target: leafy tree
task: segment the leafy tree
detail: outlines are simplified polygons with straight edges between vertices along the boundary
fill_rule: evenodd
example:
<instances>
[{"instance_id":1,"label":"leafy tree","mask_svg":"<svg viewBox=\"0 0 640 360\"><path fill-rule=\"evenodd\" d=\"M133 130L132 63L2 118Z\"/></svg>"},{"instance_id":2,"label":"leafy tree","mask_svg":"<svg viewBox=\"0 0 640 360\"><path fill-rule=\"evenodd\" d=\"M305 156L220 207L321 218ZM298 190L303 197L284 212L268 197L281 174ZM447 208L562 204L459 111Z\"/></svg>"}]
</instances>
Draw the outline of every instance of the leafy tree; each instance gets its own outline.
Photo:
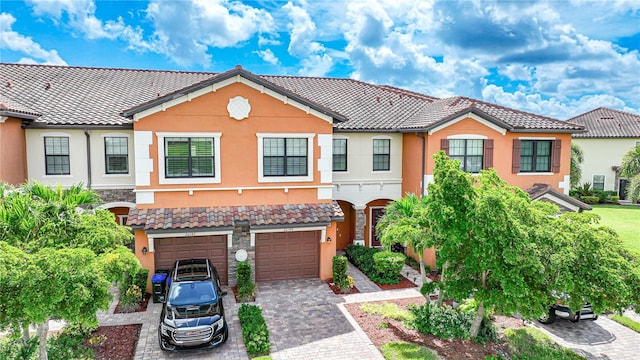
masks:
<instances>
[{"instance_id":1,"label":"leafy tree","mask_svg":"<svg viewBox=\"0 0 640 360\"><path fill-rule=\"evenodd\" d=\"M53 188L31 182L19 188L0 186L0 266L4 270L0 271L0 322L15 330L22 327L24 344L29 340L28 324L37 324L40 341L40 359L47 359L46 346L47 324L50 319L59 319L86 324L97 324L96 310L108 308L112 296L109 290L111 282L121 280L124 273L140 267L138 260L124 245L132 239L125 227L116 224L111 213L103 209L79 211L79 206L94 205L99 198L92 191L76 186L63 190L60 186Z\"/></svg>"},{"instance_id":2,"label":"leafy tree","mask_svg":"<svg viewBox=\"0 0 640 360\"><path fill-rule=\"evenodd\" d=\"M382 245L389 250L392 244L397 243L406 243L417 255L419 259L420 268L422 283L426 285L427 281L423 253L426 248L432 246L429 241L431 234L430 228L421 213L426 203L424 198L420 198L414 194L408 193L405 197L392 201L386 208L385 212L376 225L376 231Z\"/></svg>"},{"instance_id":3,"label":"leafy tree","mask_svg":"<svg viewBox=\"0 0 640 360\"><path fill-rule=\"evenodd\" d=\"M449 265L442 285L449 296L460 300L472 296L478 304L478 310L470 331L471 337L476 337L486 308L494 308L505 314L521 313L525 318L534 318L545 312L546 308L560 294L568 296L573 307L581 307L584 301L592 302L595 311L618 310L637 302L640 295L640 279L637 259L623 250L615 232L608 228L595 226L594 215L569 213L556 218L558 207L544 202L531 202L529 196L517 187L508 186L492 168L473 178L460 170L458 162L450 160L441 152L435 156L434 183L429 185L429 197L425 214L429 218L440 260Z\"/></svg>"},{"instance_id":4,"label":"leafy tree","mask_svg":"<svg viewBox=\"0 0 640 360\"><path fill-rule=\"evenodd\" d=\"M632 179L627 190L627 196L633 204L640 199L640 146L636 146L624 155L622 161L620 168L621 176Z\"/></svg>"},{"instance_id":5,"label":"leafy tree","mask_svg":"<svg viewBox=\"0 0 640 360\"><path fill-rule=\"evenodd\" d=\"M571 146L570 174L570 184L571 188L577 187L580 182L582 174L582 170L581 166L584 160L584 155L583 151L579 145L575 143L572 143Z\"/></svg>"}]
</instances>

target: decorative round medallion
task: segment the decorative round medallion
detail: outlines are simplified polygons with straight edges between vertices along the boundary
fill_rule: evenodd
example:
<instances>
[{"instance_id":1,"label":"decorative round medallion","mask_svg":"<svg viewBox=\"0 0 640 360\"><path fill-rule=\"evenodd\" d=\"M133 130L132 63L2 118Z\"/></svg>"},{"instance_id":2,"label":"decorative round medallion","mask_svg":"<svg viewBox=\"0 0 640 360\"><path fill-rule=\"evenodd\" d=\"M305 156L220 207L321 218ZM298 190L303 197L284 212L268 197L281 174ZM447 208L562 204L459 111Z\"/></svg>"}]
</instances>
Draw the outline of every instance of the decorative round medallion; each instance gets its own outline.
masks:
<instances>
[{"instance_id":1,"label":"decorative round medallion","mask_svg":"<svg viewBox=\"0 0 640 360\"><path fill-rule=\"evenodd\" d=\"M235 254L235 257L237 261L241 262L246 260L248 256L247 251L243 249L239 249Z\"/></svg>"},{"instance_id":2,"label":"decorative round medallion","mask_svg":"<svg viewBox=\"0 0 640 360\"><path fill-rule=\"evenodd\" d=\"M230 117L234 118L237 120L241 120L248 117L251 107L248 100L240 96L235 97L230 99L227 107Z\"/></svg>"}]
</instances>

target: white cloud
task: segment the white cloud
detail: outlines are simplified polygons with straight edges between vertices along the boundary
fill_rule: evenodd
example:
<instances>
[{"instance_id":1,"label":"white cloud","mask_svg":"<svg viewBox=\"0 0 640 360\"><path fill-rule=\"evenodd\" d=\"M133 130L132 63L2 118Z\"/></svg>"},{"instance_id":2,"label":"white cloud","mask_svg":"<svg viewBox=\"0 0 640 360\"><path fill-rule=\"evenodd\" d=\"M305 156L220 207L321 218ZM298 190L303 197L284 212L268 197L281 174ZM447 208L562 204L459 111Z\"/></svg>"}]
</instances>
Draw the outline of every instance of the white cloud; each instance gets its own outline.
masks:
<instances>
[{"instance_id":1,"label":"white cloud","mask_svg":"<svg viewBox=\"0 0 640 360\"><path fill-rule=\"evenodd\" d=\"M301 7L293 5L290 1L281 8L289 15L290 22L287 26L289 31L290 39L288 50L289 54L295 57L300 58L302 67L298 74L312 76L325 76L332 68L334 63L333 59L326 51L325 46L314 40L316 36L316 26L307 11Z\"/></svg>"},{"instance_id":2,"label":"white cloud","mask_svg":"<svg viewBox=\"0 0 640 360\"><path fill-rule=\"evenodd\" d=\"M277 65L279 64L279 60L278 59L272 51L271 49L265 49L267 50L258 51L254 51L262 60L273 65Z\"/></svg>"},{"instance_id":3,"label":"white cloud","mask_svg":"<svg viewBox=\"0 0 640 360\"><path fill-rule=\"evenodd\" d=\"M38 43L34 42L32 38L24 36L13 30L12 26L16 20L11 14L5 13L0 13L0 49L8 49L12 51L21 52L31 57L29 58L21 58L19 63L38 64L36 63L51 65L68 65L59 55L55 49L51 50L44 50ZM34 60L38 59L42 61Z\"/></svg>"}]
</instances>

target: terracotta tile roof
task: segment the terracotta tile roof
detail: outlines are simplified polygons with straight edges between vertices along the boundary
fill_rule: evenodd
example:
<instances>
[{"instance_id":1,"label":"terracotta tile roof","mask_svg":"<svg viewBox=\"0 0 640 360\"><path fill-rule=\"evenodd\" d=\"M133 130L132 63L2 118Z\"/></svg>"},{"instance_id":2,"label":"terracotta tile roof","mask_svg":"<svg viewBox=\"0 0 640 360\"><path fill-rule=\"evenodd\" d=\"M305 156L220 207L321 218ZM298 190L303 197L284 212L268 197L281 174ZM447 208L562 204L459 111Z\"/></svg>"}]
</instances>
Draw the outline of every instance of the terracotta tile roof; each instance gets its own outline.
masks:
<instances>
[{"instance_id":1,"label":"terracotta tile roof","mask_svg":"<svg viewBox=\"0 0 640 360\"><path fill-rule=\"evenodd\" d=\"M428 130L453 119L468 112L473 112L488 119L498 125L514 132L549 131L556 132L569 132L573 133L583 131L583 126L530 113L508 108L498 105L466 97L459 96L450 98L433 101L418 114L404 124L404 128L409 129L424 129Z\"/></svg>"},{"instance_id":2,"label":"terracotta tile roof","mask_svg":"<svg viewBox=\"0 0 640 360\"><path fill-rule=\"evenodd\" d=\"M210 77L213 73L182 72L102 68L95 68L37 65L0 64L0 95L19 102L24 106L43 115L36 121L43 124L56 125L83 125L106 126L129 124L130 120L119 115L121 111Z\"/></svg>"},{"instance_id":3,"label":"terracotta tile roof","mask_svg":"<svg viewBox=\"0 0 640 360\"><path fill-rule=\"evenodd\" d=\"M591 210L592 208L587 204L581 201L571 197L565 194L555 190L548 184L536 183L531 187L525 190L530 196L531 200L535 200L546 201L551 202L556 205L560 208L561 212L572 211L572 210L563 205L562 202L568 203L573 205L577 207L581 210ZM540 198L547 194L551 195L551 198L555 198L562 201L558 202L552 200L548 198Z\"/></svg>"},{"instance_id":4,"label":"terracotta tile roof","mask_svg":"<svg viewBox=\"0 0 640 360\"><path fill-rule=\"evenodd\" d=\"M6 96L0 93L0 116L12 116L16 117L29 119L33 120L41 116L41 114L30 108L22 104L17 101ZM8 83L7 86L11 86Z\"/></svg>"},{"instance_id":5,"label":"terracotta tile roof","mask_svg":"<svg viewBox=\"0 0 640 360\"><path fill-rule=\"evenodd\" d=\"M237 70L231 70L223 74L191 72L51 66L39 65L0 64L0 95L7 99L18 100L24 108L43 115L33 124L47 125L131 126L131 120L120 115L123 111L152 105L159 98L179 94L215 80L216 76L224 76ZM350 79L289 76L258 76L242 70L244 74L258 80L263 79L267 85L309 104L343 122L334 124L335 131L414 131L418 129L427 129L469 110L489 117L502 126L519 131L554 131L577 132L583 128L565 122L464 97L441 99L387 85L381 86Z\"/></svg>"},{"instance_id":6,"label":"terracotta tile roof","mask_svg":"<svg viewBox=\"0 0 640 360\"><path fill-rule=\"evenodd\" d=\"M587 128L587 132L579 134L574 134L573 137L578 138L640 138L640 115L616 110L603 107L601 107L577 116L566 121L578 124L582 124Z\"/></svg>"},{"instance_id":7,"label":"terracotta tile roof","mask_svg":"<svg viewBox=\"0 0 640 360\"><path fill-rule=\"evenodd\" d=\"M142 228L146 230L158 230L227 227L233 227L237 223L245 223L251 226L327 224L333 221L342 221L344 215L336 201L329 203L247 206L213 207L181 208L141 209L134 208L129 213L127 225Z\"/></svg>"}]
</instances>

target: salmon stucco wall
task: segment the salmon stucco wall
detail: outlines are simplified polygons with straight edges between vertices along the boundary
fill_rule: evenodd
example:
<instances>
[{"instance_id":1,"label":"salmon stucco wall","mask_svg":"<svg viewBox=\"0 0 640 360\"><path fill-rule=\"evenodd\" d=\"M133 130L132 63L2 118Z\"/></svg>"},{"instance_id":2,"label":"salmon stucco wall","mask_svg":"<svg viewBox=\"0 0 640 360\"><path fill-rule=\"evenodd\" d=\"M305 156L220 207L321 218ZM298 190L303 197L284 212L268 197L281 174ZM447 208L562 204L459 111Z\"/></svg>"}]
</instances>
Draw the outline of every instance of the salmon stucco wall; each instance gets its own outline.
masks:
<instances>
[{"instance_id":1,"label":"salmon stucco wall","mask_svg":"<svg viewBox=\"0 0 640 360\"><path fill-rule=\"evenodd\" d=\"M419 135L428 136L427 134L421 133L412 133L408 134L403 134L403 143L404 155L402 161L402 195L409 193L420 195L422 191L422 185L423 177L422 175L423 167L421 163L423 158L422 155L422 145L423 139ZM425 170L426 168L426 163L429 156L425 155Z\"/></svg>"},{"instance_id":2,"label":"salmon stucco wall","mask_svg":"<svg viewBox=\"0 0 640 360\"><path fill-rule=\"evenodd\" d=\"M331 225L326 228L326 237L332 239L332 242L325 241L320 243L320 257L319 261L320 265L319 274L320 279L327 280L333 277L332 268L333 258L336 254L336 230L337 226L336 222L332 222Z\"/></svg>"},{"instance_id":3,"label":"salmon stucco wall","mask_svg":"<svg viewBox=\"0 0 640 360\"><path fill-rule=\"evenodd\" d=\"M149 153L153 163L149 186L136 186L137 190L156 190L154 204L139 204L139 208L152 207L208 206L250 205L322 202L330 202L331 198L318 200L318 187L326 186L330 189L330 181L322 183L317 163L322 151L319 142L319 134L332 135L332 124L326 121L240 83L236 83L143 118L134 123L134 131L149 131L153 133ZM158 153L158 133L173 133L182 132L196 133L201 132L220 133L220 155L214 160L220 164L219 183L184 184L161 184L159 173L161 157ZM258 135L266 133L279 137L290 135L307 135L313 145L313 151L311 181L259 182L259 178ZM248 118L238 120L230 117L227 107L229 99L240 96L248 100L251 108ZM187 190L194 190L192 195Z\"/></svg>"},{"instance_id":4,"label":"salmon stucco wall","mask_svg":"<svg viewBox=\"0 0 640 360\"><path fill-rule=\"evenodd\" d=\"M3 121L0 121L0 154L4 154L0 158L0 182L5 182L10 184L17 185L24 183L27 178L26 143L25 133L21 126L21 120L14 118L7 118Z\"/></svg>"},{"instance_id":5,"label":"salmon stucco wall","mask_svg":"<svg viewBox=\"0 0 640 360\"><path fill-rule=\"evenodd\" d=\"M494 140L493 161L493 166L501 178L511 185L526 189L537 183L543 183L548 184L558 191L568 193L568 181L570 162L571 134L557 133L513 133L506 130L504 135L492 128L472 118L467 118L434 132L427 137L426 155L427 159L426 170L426 176L433 174L434 162L432 156L441 150L441 140L455 135L462 139L464 134ZM512 173L513 139L530 140L534 139L545 140L561 140L560 170L556 173ZM414 168L419 168L421 159L421 142L415 140L420 140L418 136L406 134L404 143L406 147L404 164L415 164ZM402 185L404 190L414 192L413 189L419 189L419 180L415 180L415 170L411 170L404 166L403 180L407 183ZM411 139L411 135L417 139Z\"/></svg>"},{"instance_id":6,"label":"salmon stucco wall","mask_svg":"<svg viewBox=\"0 0 640 360\"><path fill-rule=\"evenodd\" d=\"M155 271L155 264L154 255L155 253L150 251L143 255L142 252L143 247L148 247L148 238L144 230L135 230L134 232L135 240L135 255L139 260L143 268L149 269L150 276L148 277L147 284L147 291L151 292L151 278Z\"/></svg>"}]
</instances>

